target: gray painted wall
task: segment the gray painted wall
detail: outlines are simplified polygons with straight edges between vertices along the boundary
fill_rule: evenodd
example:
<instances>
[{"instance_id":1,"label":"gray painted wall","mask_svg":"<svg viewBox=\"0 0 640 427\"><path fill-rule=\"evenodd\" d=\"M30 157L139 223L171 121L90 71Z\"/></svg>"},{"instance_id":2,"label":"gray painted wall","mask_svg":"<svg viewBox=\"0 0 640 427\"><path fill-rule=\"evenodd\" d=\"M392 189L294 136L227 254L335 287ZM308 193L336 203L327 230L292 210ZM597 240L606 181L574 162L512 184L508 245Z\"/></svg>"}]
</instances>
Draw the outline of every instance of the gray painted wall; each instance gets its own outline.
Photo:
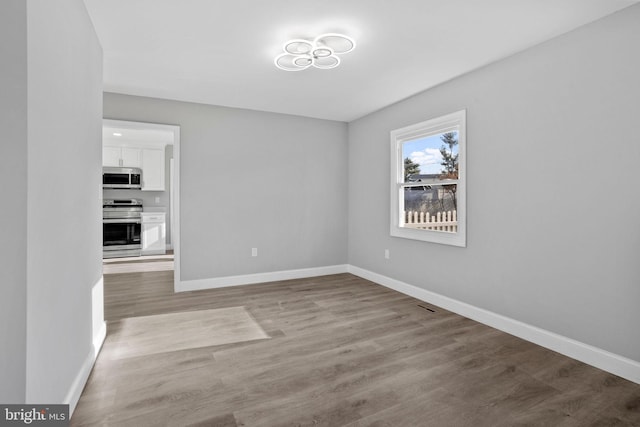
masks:
<instances>
[{"instance_id":1,"label":"gray painted wall","mask_svg":"<svg viewBox=\"0 0 640 427\"><path fill-rule=\"evenodd\" d=\"M0 247L0 283L2 287L0 301L0 340L2 347L0 354L0 403L23 403L25 396L26 354L26 260L27 160L27 49L26 4L23 0L7 0L0 3L0 57L2 61L0 68L0 124L3 155L0 159L0 198L3 202L0 211L0 225L2 229L2 243Z\"/></svg>"},{"instance_id":2,"label":"gray painted wall","mask_svg":"<svg viewBox=\"0 0 640 427\"><path fill-rule=\"evenodd\" d=\"M27 210L21 213L27 216L27 311L26 402L58 403L65 401L74 380L93 351L92 320L92 288L102 277L101 251L101 173L102 51L82 0L28 0L27 7L28 48L28 173ZM81 179L70 180L69 166L73 167L73 176Z\"/></svg>"},{"instance_id":3,"label":"gray painted wall","mask_svg":"<svg viewBox=\"0 0 640 427\"><path fill-rule=\"evenodd\" d=\"M104 118L180 125L181 129L181 280L191 280L342 264L347 260L346 234L347 230L347 127L345 123L306 118L295 116L106 93L104 97ZM258 257L251 257L251 247L258 247Z\"/></svg>"},{"instance_id":4,"label":"gray painted wall","mask_svg":"<svg viewBox=\"0 0 640 427\"><path fill-rule=\"evenodd\" d=\"M635 6L553 40L449 82L349 124L349 263L639 361L640 287L637 282L640 275L640 201L636 187L640 179L639 107L640 43L640 6ZM389 237L389 131L463 108L467 108L467 160L468 248L459 248ZM382 257L385 247L391 250L391 260Z\"/></svg>"}]
</instances>

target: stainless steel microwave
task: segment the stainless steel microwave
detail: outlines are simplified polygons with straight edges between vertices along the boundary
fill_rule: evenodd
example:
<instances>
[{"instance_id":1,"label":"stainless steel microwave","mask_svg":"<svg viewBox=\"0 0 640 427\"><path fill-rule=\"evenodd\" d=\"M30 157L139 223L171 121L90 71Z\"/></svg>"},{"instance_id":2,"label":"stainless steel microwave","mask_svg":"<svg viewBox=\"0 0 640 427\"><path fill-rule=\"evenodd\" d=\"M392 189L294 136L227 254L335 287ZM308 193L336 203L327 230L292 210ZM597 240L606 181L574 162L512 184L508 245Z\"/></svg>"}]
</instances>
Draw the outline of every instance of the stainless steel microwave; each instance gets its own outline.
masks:
<instances>
[{"instance_id":1,"label":"stainless steel microwave","mask_svg":"<svg viewBox=\"0 0 640 427\"><path fill-rule=\"evenodd\" d=\"M141 189L142 177L142 170L138 168L118 167L103 167L103 189Z\"/></svg>"}]
</instances>

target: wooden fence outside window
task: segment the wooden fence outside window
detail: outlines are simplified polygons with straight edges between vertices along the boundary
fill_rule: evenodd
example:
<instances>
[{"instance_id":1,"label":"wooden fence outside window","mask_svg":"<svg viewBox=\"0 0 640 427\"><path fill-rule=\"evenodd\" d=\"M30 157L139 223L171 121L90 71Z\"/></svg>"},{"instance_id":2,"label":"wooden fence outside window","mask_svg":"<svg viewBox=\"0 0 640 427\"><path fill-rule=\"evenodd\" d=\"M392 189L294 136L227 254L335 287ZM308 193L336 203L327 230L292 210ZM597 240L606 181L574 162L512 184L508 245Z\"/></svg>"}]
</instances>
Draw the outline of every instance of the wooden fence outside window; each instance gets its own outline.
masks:
<instances>
[{"instance_id":1,"label":"wooden fence outside window","mask_svg":"<svg viewBox=\"0 0 640 427\"><path fill-rule=\"evenodd\" d=\"M454 211L439 212L435 215L431 215L427 212L409 211L405 211L405 222L404 227L409 228L450 232L454 233L457 232L457 211L453 210Z\"/></svg>"}]
</instances>

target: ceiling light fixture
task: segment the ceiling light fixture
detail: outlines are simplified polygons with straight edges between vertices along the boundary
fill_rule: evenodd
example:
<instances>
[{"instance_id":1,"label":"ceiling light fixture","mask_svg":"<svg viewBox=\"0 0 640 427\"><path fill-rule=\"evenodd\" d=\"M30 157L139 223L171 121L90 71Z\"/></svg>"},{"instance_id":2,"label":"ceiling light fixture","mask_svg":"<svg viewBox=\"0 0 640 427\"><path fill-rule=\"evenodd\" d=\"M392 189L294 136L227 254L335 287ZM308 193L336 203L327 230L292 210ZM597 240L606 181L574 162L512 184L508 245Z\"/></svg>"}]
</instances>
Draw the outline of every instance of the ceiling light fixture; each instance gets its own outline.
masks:
<instances>
[{"instance_id":1,"label":"ceiling light fixture","mask_svg":"<svg viewBox=\"0 0 640 427\"><path fill-rule=\"evenodd\" d=\"M345 54L351 51L355 48L355 41L349 37L341 34L333 33L328 33L320 35L311 41L303 39L295 39L287 41L283 47L284 52L276 57L274 61L276 67L286 71L300 71L308 68L311 66L321 69L328 69L337 67L340 63L340 59L337 55Z\"/></svg>"}]
</instances>

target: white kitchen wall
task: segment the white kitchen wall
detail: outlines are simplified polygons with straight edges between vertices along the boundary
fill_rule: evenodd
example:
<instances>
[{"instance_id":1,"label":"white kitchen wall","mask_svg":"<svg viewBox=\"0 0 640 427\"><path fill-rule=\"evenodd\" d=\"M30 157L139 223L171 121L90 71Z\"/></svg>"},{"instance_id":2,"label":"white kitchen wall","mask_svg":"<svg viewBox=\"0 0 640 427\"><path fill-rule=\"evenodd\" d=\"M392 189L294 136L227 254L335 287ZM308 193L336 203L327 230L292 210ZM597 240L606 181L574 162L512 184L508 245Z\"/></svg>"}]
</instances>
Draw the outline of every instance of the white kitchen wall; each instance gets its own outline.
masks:
<instances>
[{"instance_id":1,"label":"white kitchen wall","mask_svg":"<svg viewBox=\"0 0 640 427\"><path fill-rule=\"evenodd\" d=\"M0 198L3 202L0 211L0 223L2 238L0 246L0 283L2 287L0 301L0 341L2 349L0 353L0 403L23 403L25 396L26 354L26 281L27 183L27 36L26 3L22 0L5 0L0 3L0 57L2 61L0 68L0 122L2 149L0 160Z\"/></svg>"},{"instance_id":2,"label":"white kitchen wall","mask_svg":"<svg viewBox=\"0 0 640 427\"><path fill-rule=\"evenodd\" d=\"M638 337L640 289L640 201L636 185L640 182L640 120L640 83L640 5L622 11L526 51L480 69L360 119L349 124L349 264L443 295L611 352L640 362L640 341ZM467 109L467 249L389 237L389 131L460 109ZM391 257L385 261L383 254L388 247Z\"/></svg>"},{"instance_id":3,"label":"white kitchen wall","mask_svg":"<svg viewBox=\"0 0 640 427\"><path fill-rule=\"evenodd\" d=\"M82 0L28 0L26 18L28 71L27 209L21 213L27 217L26 289L27 295L26 313L27 331L26 378L26 401L30 403L71 403L73 407L91 367L95 353L94 342L104 330L102 315L101 163L102 93L102 51Z\"/></svg>"},{"instance_id":4,"label":"white kitchen wall","mask_svg":"<svg viewBox=\"0 0 640 427\"><path fill-rule=\"evenodd\" d=\"M345 123L240 109L105 93L104 98L104 118L180 125L181 215L181 280L186 281L345 264L347 256L346 234L347 214L347 131ZM258 248L258 257L251 257L251 248Z\"/></svg>"}]
</instances>

